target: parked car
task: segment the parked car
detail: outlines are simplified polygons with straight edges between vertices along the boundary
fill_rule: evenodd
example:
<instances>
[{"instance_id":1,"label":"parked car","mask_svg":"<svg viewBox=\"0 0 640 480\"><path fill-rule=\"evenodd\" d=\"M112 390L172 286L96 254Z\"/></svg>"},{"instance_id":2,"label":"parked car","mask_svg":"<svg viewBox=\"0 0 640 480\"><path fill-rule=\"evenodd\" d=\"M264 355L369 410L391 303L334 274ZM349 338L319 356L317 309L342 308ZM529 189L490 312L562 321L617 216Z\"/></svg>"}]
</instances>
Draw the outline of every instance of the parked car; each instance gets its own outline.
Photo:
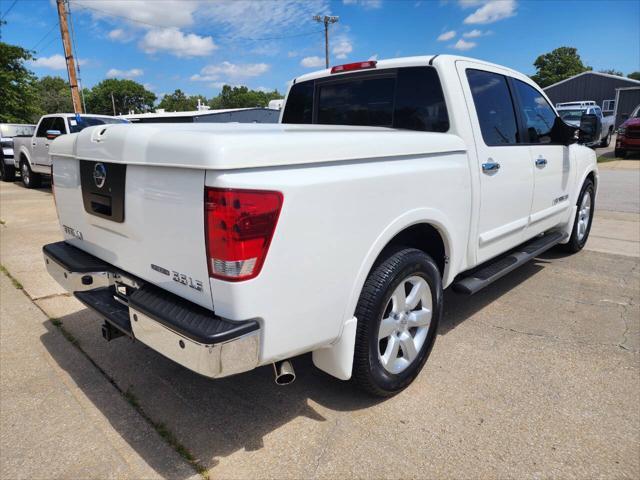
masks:
<instances>
[{"instance_id":1,"label":"parked car","mask_svg":"<svg viewBox=\"0 0 640 480\"><path fill-rule=\"evenodd\" d=\"M32 135L35 129L35 125L25 124L2 123L0 126L0 179L7 182L13 181L15 177L14 156L14 149L13 138L19 136L28 136Z\"/></svg>"},{"instance_id":2,"label":"parked car","mask_svg":"<svg viewBox=\"0 0 640 480\"><path fill-rule=\"evenodd\" d=\"M588 146L603 148L608 147L610 143L614 131L615 115L604 116L600 107L593 101L583 101L581 102L569 102L556 104L557 110L563 120L567 123L574 126L579 127L582 115L594 115L598 118L600 125L600 135L596 137L593 143Z\"/></svg>"},{"instance_id":3,"label":"parked car","mask_svg":"<svg viewBox=\"0 0 640 480\"><path fill-rule=\"evenodd\" d=\"M634 110L626 121L622 123L618 129L617 134L615 152L615 156L623 158L626 156L627 152L640 151L640 104Z\"/></svg>"},{"instance_id":4,"label":"parked car","mask_svg":"<svg viewBox=\"0 0 640 480\"><path fill-rule=\"evenodd\" d=\"M522 73L478 60L442 55L359 62L296 77L287 94L281 124L105 126L56 139L51 146L56 203L64 241L43 246L45 265L54 279L106 319L102 334L107 340L126 334L193 371L209 377L223 377L273 363L279 384L293 380L295 371L287 359L310 351L317 367L342 380L352 379L366 391L379 396L393 395L411 384L429 356L443 312L443 289L449 287L471 295L556 244L573 253L582 249L589 235L598 180L595 152L576 143L576 129L563 122L538 86ZM523 112L534 110L545 120L532 122ZM594 141L586 127L582 141Z\"/></svg>"},{"instance_id":5,"label":"parked car","mask_svg":"<svg viewBox=\"0 0 640 480\"><path fill-rule=\"evenodd\" d=\"M41 185L41 177L51 175L51 163L49 155L49 147L52 140L61 135L78 132L89 126L123 123L129 123L125 120L103 115L83 114L79 115L73 114L50 114L41 117L34 132L28 137L19 136L14 138L14 169L19 169L24 186L28 188L35 188Z\"/></svg>"}]
</instances>

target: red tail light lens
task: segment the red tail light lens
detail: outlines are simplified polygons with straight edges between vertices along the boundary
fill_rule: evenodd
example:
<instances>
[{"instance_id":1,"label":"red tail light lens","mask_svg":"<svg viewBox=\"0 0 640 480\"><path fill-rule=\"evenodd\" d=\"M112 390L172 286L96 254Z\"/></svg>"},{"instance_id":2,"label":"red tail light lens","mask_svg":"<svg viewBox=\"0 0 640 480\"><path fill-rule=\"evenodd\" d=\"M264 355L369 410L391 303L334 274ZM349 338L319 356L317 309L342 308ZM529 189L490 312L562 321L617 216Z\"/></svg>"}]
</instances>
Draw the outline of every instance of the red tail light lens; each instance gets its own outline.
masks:
<instances>
[{"instance_id":1,"label":"red tail light lens","mask_svg":"<svg viewBox=\"0 0 640 480\"><path fill-rule=\"evenodd\" d=\"M373 60L352 63L340 65L332 67L331 74L344 72L351 71L367 69L376 68L377 61Z\"/></svg>"},{"instance_id":2,"label":"red tail light lens","mask_svg":"<svg viewBox=\"0 0 640 480\"><path fill-rule=\"evenodd\" d=\"M283 202L283 196L280 192L248 190L205 188L205 219L208 265L210 277L232 281L248 280L255 277L259 274L265 259L277 222Z\"/></svg>"}]
</instances>

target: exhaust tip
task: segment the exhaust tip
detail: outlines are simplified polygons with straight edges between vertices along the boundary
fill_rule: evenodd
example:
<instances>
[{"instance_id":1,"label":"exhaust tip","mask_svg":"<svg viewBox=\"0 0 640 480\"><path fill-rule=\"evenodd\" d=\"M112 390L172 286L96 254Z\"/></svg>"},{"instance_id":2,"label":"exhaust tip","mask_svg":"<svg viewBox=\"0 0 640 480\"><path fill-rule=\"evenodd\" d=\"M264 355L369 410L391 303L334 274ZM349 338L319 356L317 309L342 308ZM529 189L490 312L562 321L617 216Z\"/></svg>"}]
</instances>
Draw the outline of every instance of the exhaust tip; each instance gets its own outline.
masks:
<instances>
[{"instance_id":1,"label":"exhaust tip","mask_svg":"<svg viewBox=\"0 0 640 480\"><path fill-rule=\"evenodd\" d=\"M274 368L275 378L275 384L282 386L290 384L294 382L296 378L295 372L291 362L287 361L281 361L273 364Z\"/></svg>"}]
</instances>

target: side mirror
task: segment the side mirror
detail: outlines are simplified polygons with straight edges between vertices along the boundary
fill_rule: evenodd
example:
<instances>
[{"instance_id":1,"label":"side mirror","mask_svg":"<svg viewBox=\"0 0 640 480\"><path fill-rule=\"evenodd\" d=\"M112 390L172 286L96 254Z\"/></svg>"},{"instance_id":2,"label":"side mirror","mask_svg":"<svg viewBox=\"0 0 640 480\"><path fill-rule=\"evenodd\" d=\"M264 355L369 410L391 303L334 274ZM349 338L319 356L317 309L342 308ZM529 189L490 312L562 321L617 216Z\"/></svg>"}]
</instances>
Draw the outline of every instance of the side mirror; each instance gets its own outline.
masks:
<instances>
[{"instance_id":1,"label":"side mirror","mask_svg":"<svg viewBox=\"0 0 640 480\"><path fill-rule=\"evenodd\" d=\"M57 130L48 130L47 129L46 134L47 139L52 140L61 135L61 131Z\"/></svg>"},{"instance_id":2,"label":"side mirror","mask_svg":"<svg viewBox=\"0 0 640 480\"><path fill-rule=\"evenodd\" d=\"M579 143L588 145L597 142L600 137L602 126L600 118L594 114L583 114L580 121L579 134Z\"/></svg>"}]
</instances>

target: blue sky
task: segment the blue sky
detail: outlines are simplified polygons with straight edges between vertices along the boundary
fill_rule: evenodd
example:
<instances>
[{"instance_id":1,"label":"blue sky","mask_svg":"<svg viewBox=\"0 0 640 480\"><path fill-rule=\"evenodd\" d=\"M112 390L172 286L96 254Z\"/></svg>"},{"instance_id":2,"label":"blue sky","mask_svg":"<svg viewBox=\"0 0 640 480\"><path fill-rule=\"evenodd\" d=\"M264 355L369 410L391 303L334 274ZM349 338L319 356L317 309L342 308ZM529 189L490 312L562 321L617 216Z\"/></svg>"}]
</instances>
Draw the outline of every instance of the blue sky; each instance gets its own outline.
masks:
<instances>
[{"instance_id":1,"label":"blue sky","mask_svg":"<svg viewBox=\"0 0 640 480\"><path fill-rule=\"evenodd\" d=\"M340 22L331 26L331 64L370 59L438 53L458 53L502 64L529 74L534 73L533 62L537 56L560 46L576 46L584 62L596 70L613 68L626 74L640 69L640 0L585 0L581 1L521 0L291 0L220 1L214 2L185 0L71 0L72 16L83 85L89 87L108 77L131 78L144 84L159 96L179 88L190 94L216 95L223 83L283 91L291 78L324 66L324 39L321 25L313 22L313 14L331 14L340 16ZM54 0L0 0L0 13L8 23L2 27L2 40L36 51L37 60L30 67L38 75L66 75Z\"/></svg>"}]
</instances>

